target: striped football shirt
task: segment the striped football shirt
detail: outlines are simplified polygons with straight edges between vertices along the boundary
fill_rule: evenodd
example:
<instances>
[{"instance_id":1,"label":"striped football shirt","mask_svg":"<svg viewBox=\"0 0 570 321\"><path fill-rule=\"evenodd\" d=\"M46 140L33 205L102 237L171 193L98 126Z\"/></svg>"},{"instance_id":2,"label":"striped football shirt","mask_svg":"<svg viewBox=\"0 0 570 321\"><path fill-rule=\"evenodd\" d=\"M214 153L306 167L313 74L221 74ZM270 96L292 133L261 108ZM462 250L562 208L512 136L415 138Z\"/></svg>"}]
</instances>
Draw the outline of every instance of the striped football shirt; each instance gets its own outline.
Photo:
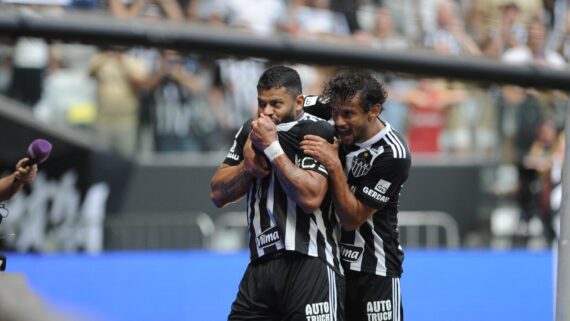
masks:
<instances>
[{"instance_id":1,"label":"striped football shirt","mask_svg":"<svg viewBox=\"0 0 570 321\"><path fill-rule=\"evenodd\" d=\"M338 243L340 238L340 224L334 211L330 192L327 193L319 209L312 213L305 213L286 193L275 174L272 170L269 175L261 179L254 179L250 185L247 195L247 213L250 257L252 261L279 250L295 251L310 256L320 258L338 273L342 273ZM314 171L328 178L328 173L325 167L319 163L315 159L304 154L299 146L305 135L310 134L321 136L329 142L333 142L334 128L328 122L305 112L299 120L277 125L278 140L287 157L298 166L306 170ZM251 128L251 118L240 129L236 135L233 145L223 163L233 166L237 165L243 161L243 149Z\"/></svg>"},{"instance_id":2,"label":"striped football shirt","mask_svg":"<svg viewBox=\"0 0 570 321\"><path fill-rule=\"evenodd\" d=\"M409 149L401 135L392 128L389 124L385 123L386 127L368 141L341 148L341 153L343 157L348 184L357 199L369 207L378 209L373 215L357 229L353 231L343 231L341 239L341 255L344 268L349 270L370 273L381 276L396 277L401 277L404 254L399 241L398 217L399 196L404 183L408 177L411 164L411 157Z\"/></svg>"}]
</instances>

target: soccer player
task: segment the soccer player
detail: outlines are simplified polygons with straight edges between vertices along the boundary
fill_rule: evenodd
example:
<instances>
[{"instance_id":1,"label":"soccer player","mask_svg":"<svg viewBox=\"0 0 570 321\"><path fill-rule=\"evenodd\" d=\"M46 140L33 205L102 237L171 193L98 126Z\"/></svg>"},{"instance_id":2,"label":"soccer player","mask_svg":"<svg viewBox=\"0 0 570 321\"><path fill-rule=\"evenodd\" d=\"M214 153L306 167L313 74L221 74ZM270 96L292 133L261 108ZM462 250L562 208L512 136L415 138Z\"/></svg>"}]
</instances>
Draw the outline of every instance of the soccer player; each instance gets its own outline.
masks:
<instances>
[{"instance_id":1,"label":"soccer player","mask_svg":"<svg viewBox=\"0 0 570 321\"><path fill-rule=\"evenodd\" d=\"M399 197L403 184L407 180L411 164L410 152L405 141L397 131L379 117L387 96L385 89L369 72L360 71L352 72L346 71L338 74L326 83L323 94L332 110L332 116L339 135L340 149L337 141L332 144L317 136L307 135L301 146L306 155L312 156L327 168L335 207L343 228L341 242L342 262L345 269L347 286L345 311L347 320L391 320L398 321L403 320L403 310L401 302L400 283L404 254L399 242L398 219Z\"/></svg>"},{"instance_id":2,"label":"soccer player","mask_svg":"<svg viewBox=\"0 0 570 321\"><path fill-rule=\"evenodd\" d=\"M334 137L334 127L324 120L303 112L303 100L300 76L295 70L285 66L275 66L267 69L258 80L258 115L256 119L247 121L238 132L228 155L211 180L211 198L216 206L222 207L241 198L247 193L247 217L249 233L250 262L241 281L236 299L232 305L228 320L343 320L344 286L338 241L340 237L340 224L335 216L328 186L328 171L312 157L304 154L300 148L300 142L305 135L312 135L332 144Z\"/></svg>"},{"instance_id":3,"label":"soccer player","mask_svg":"<svg viewBox=\"0 0 570 321\"><path fill-rule=\"evenodd\" d=\"M32 182L35 177L37 173L37 165L27 166L26 163L28 160L28 158L24 158L19 160L16 166L16 170L11 174L1 178L0 181L0 202L10 199L14 195L21 190L23 186Z\"/></svg>"}]
</instances>

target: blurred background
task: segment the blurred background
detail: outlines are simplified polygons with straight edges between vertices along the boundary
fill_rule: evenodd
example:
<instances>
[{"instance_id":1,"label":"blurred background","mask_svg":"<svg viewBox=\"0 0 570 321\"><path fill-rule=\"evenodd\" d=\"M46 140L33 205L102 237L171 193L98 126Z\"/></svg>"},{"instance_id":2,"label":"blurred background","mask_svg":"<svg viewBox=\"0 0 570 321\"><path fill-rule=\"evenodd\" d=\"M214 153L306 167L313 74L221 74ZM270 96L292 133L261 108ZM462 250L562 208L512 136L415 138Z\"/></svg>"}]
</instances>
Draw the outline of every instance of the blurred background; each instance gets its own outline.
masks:
<instances>
[{"instance_id":1,"label":"blurred background","mask_svg":"<svg viewBox=\"0 0 570 321\"><path fill-rule=\"evenodd\" d=\"M358 52L392 58L371 66L390 94L381 117L406 136L413 155L413 166L401 198L401 241L407 253L402 282L405 311L410 320L476 320L485 319L552 320L554 304L556 244L559 231L565 117L569 94L559 83L517 82L516 70L539 70L541 75L568 73L570 54L570 0L87 0L0 0L0 173L7 176L35 138L45 138L53 144L53 151L30 186L7 202L0 227L0 250L8 256L7 272L22 273L31 288L50 304L94 320L225 320L247 262L245 206L241 201L222 209L215 208L209 200L209 180L231 146L238 127L256 111L256 82L265 68L274 63L288 64L300 71L306 95L319 95L323 83L343 65L338 60L291 54L302 49L336 48L341 61L343 52ZM456 70L476 61L512 72L511 84L489 72L487 76L464 76L458 71L429 70L430 62L436 66L457 60ZM416 59L417 67L398 68L397 57ZM277 39L284 46L267 49Z\"/></svg>"}]
</instances>

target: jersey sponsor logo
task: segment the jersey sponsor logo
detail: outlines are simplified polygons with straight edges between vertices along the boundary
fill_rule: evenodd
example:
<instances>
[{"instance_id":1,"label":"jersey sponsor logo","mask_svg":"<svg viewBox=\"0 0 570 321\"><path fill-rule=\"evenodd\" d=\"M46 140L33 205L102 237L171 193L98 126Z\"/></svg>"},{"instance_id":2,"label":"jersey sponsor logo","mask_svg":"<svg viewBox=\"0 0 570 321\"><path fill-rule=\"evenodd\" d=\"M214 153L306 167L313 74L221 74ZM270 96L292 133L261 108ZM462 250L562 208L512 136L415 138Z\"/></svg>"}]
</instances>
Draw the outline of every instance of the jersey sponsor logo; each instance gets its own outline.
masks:
<instances>
[{"instance_id":1,"label":"jersey sponsor logo","mask_svg":"<svg viewBox=\"0 0 570 321\"><path fill-rule=\"evenodd\" d=\"M383 179L380 179L374 188L376 190L382 194L385 194L390 186L391 184L391 183Z\"/></svg>"},{"instance_id":2,"label":"jersey sponsor logo","mask_svg":"<svg viewBox=\"0 0 570 321\"><path fill-rule=\"evenodd\" d=\"M280 241L280 237L279 232L277 226L274 226L264 231L259 235L256 238L256 243L258 248L264 248L272 245Z\"/></svg>"},{"instance_id":3,"label":"jersey sponsor logo","mask_svg":"<svg viewBox=\"0 0 570 321\"><path fill-rule=\"evenodd\" d=\"M372 148L365 150L356 156L352 161L351 168L351 172L354 177L361 177L365 175L369 172L372 167L372 164L376 158L383 152L382 146L380 149L376 149Z\"/></svg>"},{"instance_id":4,"label":"jersey sponsor logo","mask_svg":"<svg viewBox=\"0 0 570 321\"><path fill-rule=\"evenodd\" d=\"M364 186L362 189L362 192L367 195L379 201L384 203L388 202L390 198L379 193L373 189L367 188L369 187Z\"/></svg>"},{"instance_id":5,"label":"jersey sponsor logo","mask_svg":"<svg viewBox=\"0 0 570 321\"><path fill-rule=\"evenodd\" d=\"M307 304L305 309L306 317L306 321L331 321L330 316L330 307L329 302L325 301L324 302L320 302Z\"/></svg>"},{"instance_id":6,"label":"jersey sponsor logo","mask_svg":"<svg viewBox=\"0 0 570 321\"><path fill-rule=\"evenodd\" d=\"M363 246L358 246L352 245L350 244L342 243L340 244L341 252L341 258L346 261L351 263L356 262L359 260L362 255L364 249Z\"/></svg>"},{"instance_id":7,"label":"jersey sponsor logo","mask_svg":"<svg viewBox=\"0 0 570 321\"><path fill-rule=\"evenodd\" d=\"M382 321L388 320L392 320L393 311L392 310L392 302L388 299L389 300L371 301L367 302L366 307L367 316L367 320Z\"/></svg>"},{"instance_id":8,"label":"jersey sponsor logo","mask_svg":"<svg viewBox=\"0 0 570 321\"><path fill-rule=\"evenodd\" d=\"M300 160L301 161L296 161L297 165L301 168L307 170L311 170L316 169L316 170L325 174L328 174L328 172L324 166L316 161L314 158L310 157L305 157Z\"/></svg>"}]
</instances>

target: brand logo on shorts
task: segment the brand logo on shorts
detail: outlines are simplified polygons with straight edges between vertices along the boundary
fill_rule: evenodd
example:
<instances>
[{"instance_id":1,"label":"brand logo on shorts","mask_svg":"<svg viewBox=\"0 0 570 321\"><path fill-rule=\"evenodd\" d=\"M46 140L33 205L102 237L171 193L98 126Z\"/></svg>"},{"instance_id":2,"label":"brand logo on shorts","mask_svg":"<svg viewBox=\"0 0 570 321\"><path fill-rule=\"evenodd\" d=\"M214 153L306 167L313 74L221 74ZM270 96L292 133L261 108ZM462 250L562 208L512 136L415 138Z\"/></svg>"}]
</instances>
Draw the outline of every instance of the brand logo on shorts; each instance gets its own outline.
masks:
<instances>
[{"instance_id":1,"label":"brand logo on shorts","mask_svg":"<svg viewBox=\"0 0 570 321\"><path fill-rule=\"evenodd\" d=\"M342 243L340 244L341 252L341 258L346 261L352 263L357 262L360 258L363 252L363 248L362 246L358 246Z\"/></svg>"},{"instance_id":2,"label":"brand logo on shorts","mask_svg":"<svg viewBox=\"0 0 570 321\"><path fill-rule=\"evenodd\" d=\"M266 230L256 237L256 243L258 248L264 248L272 245L280 241L280 237L278 229L276 226L275 226Z\"/></svg>"},{"instance_id":3,"label":"brand logo on shorts","mask_svg":"<svg viewBox=\"0 0 570 321\"><path fill-rule=\"evenodd\" d=\"M393 306L391 300L387 300L375 301L371 301L367 302L366 308L367 316L368 320L379 320L377 321L392 320L393 318Z\"/></svg>"},{"instance_id":4,"label":"brand logo on shorts","mask_svg":"<svg viewBox=\"0 0 570 321\"><path fill-rule=\"evenodd\" d=\"M330 321L330 307L329 302L323 301L325 302L320 302L307 304L305 309L306 317L307 321Z\"/></svg>"}]
</instances>

